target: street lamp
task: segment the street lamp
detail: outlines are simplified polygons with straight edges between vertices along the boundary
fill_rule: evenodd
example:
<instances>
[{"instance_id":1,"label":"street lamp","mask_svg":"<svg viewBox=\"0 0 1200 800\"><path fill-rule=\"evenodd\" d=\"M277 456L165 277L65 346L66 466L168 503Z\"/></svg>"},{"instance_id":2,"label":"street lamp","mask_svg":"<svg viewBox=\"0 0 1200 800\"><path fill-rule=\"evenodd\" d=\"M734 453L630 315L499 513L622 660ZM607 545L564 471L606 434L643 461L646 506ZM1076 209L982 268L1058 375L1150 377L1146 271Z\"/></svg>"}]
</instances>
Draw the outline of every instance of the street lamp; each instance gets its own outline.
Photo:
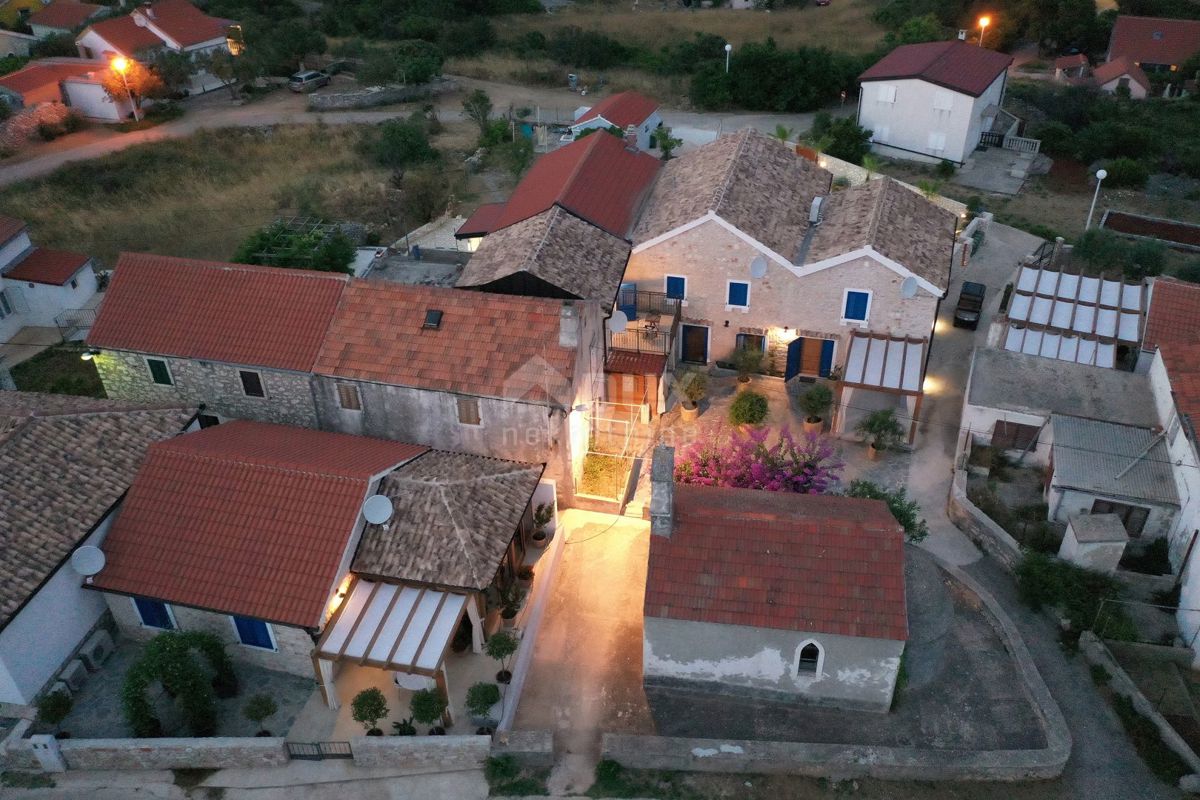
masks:
<instances>
[{"instance_id":1,"label":"street lamp","mask_svg":"<svg viewBox=\"0 0 1200 800\"><path fill-rule=\"evenodd\" d=\"M730 73L729 72L730 66L730 58L733 47L731 43L726 43L724 47L725 53L726 54L725 69L726 74Z\"/></svg>"},{"instance_id":2,"label":"street lamp","mask_svg":"<svg viewBox=\"0 0 1200 800\"><path fill-rule=\"evenodd\" d=\"M986 28L990 25L991 21L990 17L985 15L980 17L978 23L981 30L979 42L979 46L982 47L985 33L986 33Z\"/></svg>"},{"instance_id":3,"label":"street lamp","mask_svg":"<svg viewBox=\"0 0 1200 800\"><path fill-rule=\"evenodd\" d=\"M1085 227L1085 231L1090 229L1094 211L1097 201L1102 181L1106 178L1108 173L1105 169L1099 169L1095 175L1097 180L1094 194L1089 211Z\"/></svg>"},{"instance_id":4,"label":"street lamp","mask_svg":"<svg viewBox=\"0 0 1200 800\"><path fill-rule=\"evenodd\" d=\"M121 75L125 90L133 111L135 122L140 122L137 105L133 100L128 84L126 74L129 67L129 62L124 56L117 56L111 61L111 66L114 71Z\"/></svg>"}]
</instances>

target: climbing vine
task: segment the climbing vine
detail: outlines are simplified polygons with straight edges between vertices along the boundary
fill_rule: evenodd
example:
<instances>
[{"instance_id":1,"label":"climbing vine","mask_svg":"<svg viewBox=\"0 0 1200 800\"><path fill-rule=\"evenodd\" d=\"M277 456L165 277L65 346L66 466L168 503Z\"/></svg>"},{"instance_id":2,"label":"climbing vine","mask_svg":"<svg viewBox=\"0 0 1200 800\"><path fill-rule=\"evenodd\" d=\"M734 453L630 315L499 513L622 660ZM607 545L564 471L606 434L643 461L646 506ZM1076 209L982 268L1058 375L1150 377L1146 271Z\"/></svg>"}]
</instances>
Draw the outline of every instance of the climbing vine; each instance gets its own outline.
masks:
<instances>
[{"instance_id":1,"label":"climbing vine","mask_svg":"<svg viewBox=\"0 0 1200 800\"><path fill-rule=\"evenodd\" d=\"M213 736L216 731L215 697L231 697L237 694L238 684L231 661L220 639L209 633L198 631L169 631L158 635L148 643L141 658L127 673L122 693L123 710L128 723L137 737L157 737L163 734L162 726L155 713L148 691L154 682L158 682L172 696L176 698L188 729L194 736ZM198 653L208 665L208 670L196 659Z\"/></svg>"}]
</instances>

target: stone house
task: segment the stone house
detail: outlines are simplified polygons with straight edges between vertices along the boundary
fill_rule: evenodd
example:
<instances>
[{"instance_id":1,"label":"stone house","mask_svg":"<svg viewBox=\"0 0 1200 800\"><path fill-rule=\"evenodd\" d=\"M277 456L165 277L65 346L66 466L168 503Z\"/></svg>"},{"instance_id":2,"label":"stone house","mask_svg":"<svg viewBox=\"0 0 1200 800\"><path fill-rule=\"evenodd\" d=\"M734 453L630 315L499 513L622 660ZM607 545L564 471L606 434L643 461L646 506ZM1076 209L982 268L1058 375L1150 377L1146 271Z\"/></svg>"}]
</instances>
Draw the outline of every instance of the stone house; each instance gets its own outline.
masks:
<instances>
[{"instance_id":1,"label":"stone house","mask_svg":"<svg viewBox=\"0 0 1200 800\"><path fill-rule=\"evenodd\" d=\"M333 709L341 702L333 686L339 670L353 664L431 680L445 688L443 658L465 618L477 653L484 642L485 593L497 581L512 581L523 554L531 503L543 466L433 450L425 446L248 421L233 421L151 446L116 519L101 544L107 561L88 588L101 592L124 636L145 641L165 630L206 630L228 643L231 657L270 669L315 679Z\"/></svg>"},{"instance_id":2,"label":"stone house","mask_svg":"<svg viewBox=\"0 0 1200 800\"><path fill-rule=\"evenodd\" d=\"M42 692L55 686L56 676L69 672L72 683L97 666L89 651L87 667L74 662L84 644L96 634L106 605L98 595L85 590L86 575L76 570L70 558L81 548L99 545L112 524L121 501L152 443L169 439L194 426L195 408L140 408L117 401L0 390L0 520L0 641L0 703L31 705Z\"/></svg>"},{"instance_id":3,"label":"stone house","mask_svg":"<svg viewBox=\"0 0 1200 800\"><path fill-rule=\"evenodd\" d=\"M643 679L647 689L678 687L886 712L890 707L908 632L905 589L903 532L883 501L673 484L673 448L656 448L652 468L651 531L644 611Z\"/></svg>"},{"instance_id":4,"label":"stone house","mask_svg":"<svg viewBox=\"0 0 1200 800\"><path fill-rule=\"evenodd\" d=\"M738 347L762 348L767 372L784 378L844 376L857 333L880 337L900 355L900 372L915 370L916 379L870 370L859 375L860 383L844 386L861 395L846 405L834 430L851 427L859 407L894 407L915 419L924 375L923 354L905 367L909 343L923 352L931 337L939 303L948 286L956 225L955 216L887 177L834 192L831 175L774 139L747 129L675 158L662 168L632 235L634 244L623 286L662 294L682 307L677 357L683 362L705 366L729 361Z\"/></svg>"},{"instance_id":5,"label":"stone house","mask_svg":"<svg viewBox=\"0 0 1200 800\"><path fill-rule=\"evenodd\" d=\"M1191 56L1200 51L1200 20L1190 19L1176 19L1127 15L1117 15L1104 61L1109 62L1124 58L1146 71L1156 73L1177 73L1180 68ZM1190 78L1195 76L1180 76L1178 80ZM1175 76L1168 76L1168 80L1176 80Z\"/></svg>"},{"instance_id":6,"label":"stone house","mask_svg":"<svg viewBox=\"0 0 1200 800\"><path fill-rule=\"evenodd\" d=\"M0 215L0 343L7 342L24 327L59 327L59 318L63 313L82 309L90 302L98 289L92 258L84 254L33 246L24 221ZM75 331L63 328L69 339L75 337Z\"/></svg>"}]
</instances>

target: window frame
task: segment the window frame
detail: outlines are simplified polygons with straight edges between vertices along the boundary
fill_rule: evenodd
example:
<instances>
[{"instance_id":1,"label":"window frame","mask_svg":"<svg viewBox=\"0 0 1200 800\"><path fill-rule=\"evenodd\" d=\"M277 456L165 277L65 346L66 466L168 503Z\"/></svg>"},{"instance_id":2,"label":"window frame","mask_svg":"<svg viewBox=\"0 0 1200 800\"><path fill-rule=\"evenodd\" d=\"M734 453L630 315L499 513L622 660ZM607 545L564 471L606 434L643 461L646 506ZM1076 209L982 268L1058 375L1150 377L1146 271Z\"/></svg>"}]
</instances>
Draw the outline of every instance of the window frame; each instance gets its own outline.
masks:
<instances>
[{"instance_id":1,"label":"window frame","mask_svg":"<svg viewBox=\"0 0 1200 800\"><path fill-rule=\"evenodd\" d=\"M952 92L942 89L936 89L933 98L933 110L950 112L953 111L953 104L954 98ZM939 105L939 101L944 101L946 105Z\"/></svg>"},{"instance_id":2,"label":"window frame","mask_svg":"<svg viewBox=\"0 0 1200 800\"><path fill-rule=\"evenodd\" d=\"M817 640L810 638L800 642L796 649L793 664L793 677L797 680L814 680L822 677L826 653L824 647ZM803 651L809 646L817 647L818 654L815 667L811 670L800 670Z\"/></svg>"},{"instance_id":3,"label":"window frame","mask_svg":"<svg viewBox=\"0 0 1200 800\"><path fill-rule=\"evenodd\" d=\"M892 105L896 104L897 94L897 86L894 84L880 84L880 90L876 97L877 102Z\"/></svg>"},{"instance_id":4,"label":"window frame","mask_svg":"<svg viewBox=\"0 0 1200 800\"><path fill-rule=\"evenodd\" d=\"M743 348L743 344L745 337L754 337L758 339L761 349L764 354L767 352L767 336L762 334L757 334L742 332L735 333L735 351Z\"/></svg>"},{"instance_id":5,"label":"window frame","mask_svg":"<svg viewBox=\"0 0 1200 800\"><path fill-rule=\"evenodd\" d=\"M726 310L740 310L745 311L750 308L751 289L751 285L749 281L727 279L726 284ZM745 305L736 304L731 301L730 290L734 284L745 286Z\"/></svg>"},{"instance_id":6,"label":"window frame","mask_svg":"<svg viewBox=\"0 0 1200 800\"><path fill-rule=\"evenodd\" d=\"M11 303L3 289L0 289L0 321L13 314Z\"/></svg>"},{"instance_id":7,"label":"window frame","mask_svg":"<svg viewBox=\"0 0 1200 800\"><path fill-rule=\"evenodd\" d=\"M175 380L168 361L164 358L148 356L143 356L144 361L152 382L154 385L165 386L175 386ZM168 381L165 383L158 381L154 373L154 368L150 365L154 362L162 364L167 376Z\"/></svg>"},{"instance_id":8,"label":"window frame","mask_svg":"<svg viewBox=\"0 0 1200 800\"><path fill-rule=\"evenodd\" d=\"M357 412L362 412L362 396L361 391L358 385L354 383L342 381L337 381L335 384L335 395L338 406L341 410ZM349 390L353 392L355 406L347 406L343 401L343 390Z\"/></svg>"},{"instance_id":9,"label":"window frame","mask_svg":"<svg viewBox=\"0 0 1200 800\"><path fill-rule=\"evenodd\" d=\"M471 427L481 427L483 423L482 416L482 409L478 397L459 395L455 395L456 407L456 417L459 425ZM474 422L468 422L463 420L463 403L474 403Z\"/></svg>"},{"instance_id":10,"label":"window frame","mask_svg":"<svg viewBox=\"0 0 1200 800\"><path fill-rule=\"evenodd\" d=\"M842 324L851 324L866 328L869 323L871 310L873 303L873 292L868 290L845 288L843 292L841 319ZM846 316L848 299L851 293L867 295L867 302L863 318L861 319L854 319Z\"/></svg>"},{"instance_id":11,"label":"window frame","mask_svg":"<svg viewBox=\"0 0 1200 800\"><path fill-rule=\"evenodd\" d=\"M227 615L234 632L235 639L240 646L246 647L254 650L270 652L278 652L278 644L271 623L257 618L230 614L231 615ZM270 647L264 647L260 645L249 643L243 640L241 631L238 627L237 622L238 618L252 622L259 623L264 627L268 639L271 645Z\"/></svg>"},{"instance_id":12,"label":"window frame","mask_svg":"<svg viewBox=\"0 0 1200 800\"><path fill-rule=\"evenodd\" d=\"M170 603L145 597L130 596L130 602L138 618L140 626L145 629L163 631L179 631L179 626ZM156 603L162 606L165 611L171 627L162 627L148 624L142 614L141 608L138 604L139 599L148 603Z\"/></svg>"},{"instance_id":13,"label":"window frame","mask_svg":"<svg viewBox=\"0 0 1200 800\"><path fill-rule=\"evenodd\" d=\"M239 368L238 373L239 381L242 391L244 397L255 399L267 399L268 395L263 374L257 370ZM256 377L261 394L252 394L247 390L245 375L252 375Z\"/></svg>"},{"instance_id":14,"label":"window frame","mask_svg":"<svg viewBox=\"0 0 1200 800\"><path fill-rule=\"evenodd\" d=\"M683 275L673 274L664 274L663 285L664 294L669 298L676 299L681 303L686 304L688 283L687 277ZM683 292L682 296L678 298L674 298L669 291L669 283L671 279L677 279L683 281Z\"/></svg>"}]
</instances>

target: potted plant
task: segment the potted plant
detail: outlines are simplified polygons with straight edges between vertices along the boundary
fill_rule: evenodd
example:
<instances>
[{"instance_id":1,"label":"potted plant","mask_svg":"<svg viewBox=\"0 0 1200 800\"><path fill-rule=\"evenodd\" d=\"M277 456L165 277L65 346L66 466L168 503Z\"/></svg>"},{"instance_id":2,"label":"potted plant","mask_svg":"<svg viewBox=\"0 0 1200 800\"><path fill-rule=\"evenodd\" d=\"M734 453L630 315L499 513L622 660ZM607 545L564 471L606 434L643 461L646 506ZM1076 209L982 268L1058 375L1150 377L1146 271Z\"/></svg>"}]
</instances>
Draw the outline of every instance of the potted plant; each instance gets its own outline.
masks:
<instances>
[{"instance_id":1,"label":"potted plant","mask_svg":"<svg viewBox=\"0 0 1200 800\"><path fill-rule=\"evenodd\" d=\"M551 504L543 503L537 506L533 514L533 523L534 529L530 536L530 540L533 546L543 550L548 545L551 535L546 529L553 518L554 512Z\"/></svg>"},{"instance_id":2,"label":"potted plant","mask_svg":"<svg viewBox=\"0 0 1200 800\"><path fill-rule=\"evenodd\" d=\"M879 451L893 448L904 438L905 432L898 420L896 420L894 411L890 409L884 409L873 412L858 423L855 430L863 435L868 444L868 455L871 460L877 459Z\"/></svg>"},{"instance_id":3,"label":"potted plant","mask_svg":"<svg viewBox=\"0 0 1200 800\"><path fill-rule=\"evenodd\" d=\"M681 403L681 421L686 422L694 422L699 414L699 403L706 396L708 385L708 374L698 370L687 370L678 380L683 399Z\"/></svg>"},{"instance_id":4,"label":"potted plant","mask_svg":"<svg viewBox=\"0 0 1200 800\"><path fill-rule=\"evenodd\" d=\"M429 731L429 735L445 735L445 729L441 724L448 705L445 695L438 688L420 690L413 693L410 703L410 709L413 719L417 722L432 726Z\"/></svg>"},{"instance_id":5,"label":"potted plant","mask_svg":"<svg viewBox=\"0 0 1200 800\"><path fill-rule=\"evenodd\" d=\"M528 591L532 586L534 580L535 574L533 567L528 565L520 567L517 573L518 586L522 589Z\"/></svg>"},{"instance_id":6,"label":"potted plant","mask_svg":"<svg viewBox=\"0 0 1200 800\"><path fill-rule=\"evenodd\" d=\"M383 736L383 731L377 727L378 721L386 717L389 711L384 695L380 689L372 687L363 690L354 696L351 703L351 713L354 720L364 725L367 736Z\"/></svg>"},{"instance_id":7,"label":"potted plant","mask_svg":"<svg viewBox=\"0 0 1200 800\"><path fill-rule=\"evenodd\" d=\"M466 707L470 714L472 723L481 729L494 729L497 721L491 716L491 710L501 700L501 693L499 688L495 683L479 682L468 688L466 700Z\"/></svg>"},{"instance_id":8,"label":"potted plant","mask_svg":"<svg viewBox=\"0 0 1200 800\"><path fill-rule=\"evenodd\" d=\"M768 410L768 403L765 396L753 391L743 391L736 396L729 409L729 419L731 424L747 428L761 424L766 418Z\"/></svg>"},{"instance_id":9,"label":"potted plant","mask_svg":"<svg viewBox=\"0 0 1200 800\"><path fill-rule=\"evenodd\" d=\"M799 397L799 405L806 415L803 425L804 433L820 433L824 424L824 416L832 405L833 399L833 392L825 384L815 384Z\"/></svg>"},{"instance_id":10,"label":"potted plant","mask_svg":"<svg viewBox=\"0 0 1200 800\"><path fill-rule=\"evenodd\" d=\"M519 641L515 635L509 631L501 631L488 639L484 648L487 655L500 662L501 668L496 675L496 682L502 684L507 684L511 681L512 675L507 666L508 659L515 654L519 646Z\"/></svg>"},{"instance_id":11,"label":"potted plant","mask_svg":"<svg viewBox=\"0 0 1200 800\"><path fill-rule=\"evenodd\" d=\"M61 739L71 738L69 732L59 730L59 726L68 715L73 707L73 699L67 691L59 689L45 694L38 699L36 704L38 720L53 727L55 737Z\"/></svg>"},{"instance_id":12,"label":"potted plant","mask_svg":"<svg viewBox=\"0 0 1200 800\"><path fill-rule=\"evenodd\" d=\"M249 698L243 709L243 715L257 725L258 729L254 736L261 737L268 737L272 735L270 731L265 729L264 724L265 720L278 712L277 704L269 694L259 694Z\"/></svg>"},{"instance_id":13,"label":"potted plant","mask_svg":"<svg viewBox=\"0 0 1200 800\"><path fill-rule=\"evenodd\" d=\"M515 620L520 610L524 596L524 592L516 583L512 583L500 590L500 614L503 628L508 629L515 627Z\"/></svg>"},{"instance_id":14,"label":"potted plant","mask_svg":"<svg viewBox=\"0 0 1200 800\"><path fill-rule=\"evenodd\" d=\"M393 731L393 735L400 736L415 736L418 732L413 724L413 717L392 722Z\"/></svg>"},{"instance_id":15,"label":"potted plant","mask_svg":"<svg viewBox=\"0 0 1200 800\"><path fill-rule=\"evenodd\" d=\"M743 391L749 387L751 375L761 372L764 353L760 348L750 347L740 347L735 350L732 360L738 374L738 391Z\"/></svg>"}]
</instances>

